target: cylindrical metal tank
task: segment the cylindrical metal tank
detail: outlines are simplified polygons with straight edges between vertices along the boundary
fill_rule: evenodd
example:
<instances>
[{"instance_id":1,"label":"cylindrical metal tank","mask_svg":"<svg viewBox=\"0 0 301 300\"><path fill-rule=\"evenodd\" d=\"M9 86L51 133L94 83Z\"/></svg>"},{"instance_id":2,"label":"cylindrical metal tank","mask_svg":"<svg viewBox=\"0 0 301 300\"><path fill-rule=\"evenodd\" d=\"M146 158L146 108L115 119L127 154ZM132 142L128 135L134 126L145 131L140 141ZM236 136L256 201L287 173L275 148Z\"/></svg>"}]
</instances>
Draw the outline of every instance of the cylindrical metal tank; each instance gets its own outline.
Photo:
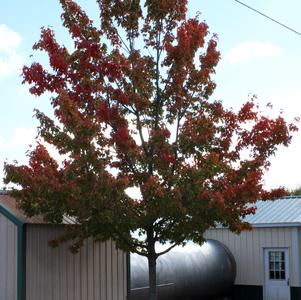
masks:
<instances>
[{"instance_id":1,"label":"cylindrical metal tank","mask_svg":"<svg viewBox=\"0 0 301 300\"><path fill-rule=\"evenodd\" d=\"M218 241L212 240L208 240L201 246L190 243L183 247L176 247L168 253L158 258L157 263L157 276L158 296L159 300L192 300L209 299L217 297L226 296L235 280L236 272L236 264L233 256L227 247ZM130 300L142 300L147 299L148 293L148 266L146 258L135 254L131 254L130 262L131 274L131 291Z\"/></svg>"}]
</instances>

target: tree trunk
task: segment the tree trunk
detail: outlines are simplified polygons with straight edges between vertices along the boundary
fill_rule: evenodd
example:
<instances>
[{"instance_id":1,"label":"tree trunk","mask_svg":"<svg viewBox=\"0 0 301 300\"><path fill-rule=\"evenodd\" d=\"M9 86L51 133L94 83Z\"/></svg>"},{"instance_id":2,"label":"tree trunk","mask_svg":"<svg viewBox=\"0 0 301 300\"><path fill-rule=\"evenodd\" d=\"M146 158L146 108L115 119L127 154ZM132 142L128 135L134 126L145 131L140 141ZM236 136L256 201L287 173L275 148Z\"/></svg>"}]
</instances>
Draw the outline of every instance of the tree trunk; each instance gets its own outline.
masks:
<instances>
[{"instance_id":1,"label":"tree trunk","mask_svg":"<svg viewBox=\"0 0 301 300\"><path fill-rule=\"evenodd\" d=\"M156 271L156 262L157 258L155 250L155 242L153 229L152 227L147 230L148 254L148 256L147 257L148 261L149 277L149 300L157 300L157 292Z\"/></svg>"},{"instance_id":2,"label":"tree trunk","mask_svg":"<svg viewBox=\"0 0 301 300\"><path fill-rule=\"evenodd\" d=\"M148 258L149 276L149 300L157 300L157 291L156 272L156 258L155 253L154 255L150 255Z\"/></svg>"}]
</instances>

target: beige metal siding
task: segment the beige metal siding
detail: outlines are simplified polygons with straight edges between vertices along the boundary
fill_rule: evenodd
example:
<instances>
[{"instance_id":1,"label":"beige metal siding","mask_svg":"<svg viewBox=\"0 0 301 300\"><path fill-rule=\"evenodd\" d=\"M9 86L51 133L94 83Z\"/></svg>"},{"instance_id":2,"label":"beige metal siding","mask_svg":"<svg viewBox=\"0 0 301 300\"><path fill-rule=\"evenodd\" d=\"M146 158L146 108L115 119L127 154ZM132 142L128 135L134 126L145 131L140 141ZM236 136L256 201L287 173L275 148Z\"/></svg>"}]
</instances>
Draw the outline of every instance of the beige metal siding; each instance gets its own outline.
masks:
<instances>
[{"instance_id":1,"label":"beige metal siding","mask_svg":"<svg viewBox=\"0 0 301 300\"><path fill-rule=\"evenodd\" d=\"M235 258L237 265L237 275L235 283L237 284L252 285L263 285L263 276L264 272L263 259L263 249L265 248L276 247L289 248L290 264L290 278L292 286L299 286L294 270L293 240L292 237L293 227L275 227L273 228L255 228L251 231L245 231L238 235L231 232L227 229L211 229L205 232L205 237L208 238L218 240L227 246Z\"/></svg>"},{"instance_id":2,"label":"beige metal siding","mask_svg":"<svg viewBox=\"0 0 301 300\"><path fill-rule=\"evenodd\" d=\"M17 294L17 226L0 213L0 299L11 300L16 300Z\"/></svg>"},{"instance_id":3,"label":"beige metal siding","mask_svg":"<svg viewBox=\"0 0 301 300\"><path fill-rule=\"evenodd\" d=\"M62 227L58 226L42 225L27 225L26 260L26 291L27 299L36 300L126 300L126 257L125 253L115 248L114 242L108 241L104 243L94 242L90 239L88 239L78 253L73 256L68 249L68 245L64 244L55 249L48 246L48 241L57 237L62 233Z\"/></svg>"}]
</instances>

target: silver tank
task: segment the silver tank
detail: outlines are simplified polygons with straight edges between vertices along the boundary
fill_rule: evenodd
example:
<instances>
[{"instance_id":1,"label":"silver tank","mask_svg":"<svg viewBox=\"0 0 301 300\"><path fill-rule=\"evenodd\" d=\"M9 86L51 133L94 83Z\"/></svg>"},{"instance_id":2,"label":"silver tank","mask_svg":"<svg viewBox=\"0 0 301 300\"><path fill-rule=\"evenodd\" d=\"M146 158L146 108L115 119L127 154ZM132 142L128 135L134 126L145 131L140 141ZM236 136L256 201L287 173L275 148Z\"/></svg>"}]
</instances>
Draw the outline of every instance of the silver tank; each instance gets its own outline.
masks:
<instances>
[{"instance_id":1,"label":"silver tank","mask_svg":"<svg viewBox=\"0 0 301 300\"><path fill-rule=\"evenodd\" d=\"M201 246L190 243L183 247L176 247L168 253L158 258L157 263L157 274L158 296L159 300L196 300L227 296L229 291L235 280L236 272L236 264L233 256L227 247L218 241L212 240L208 240ZM132 253L130 258L131 278L131 289L130 300L142 300L147 299L148 293L148 267L146 258Z\"/></svg>"}]
</instances>

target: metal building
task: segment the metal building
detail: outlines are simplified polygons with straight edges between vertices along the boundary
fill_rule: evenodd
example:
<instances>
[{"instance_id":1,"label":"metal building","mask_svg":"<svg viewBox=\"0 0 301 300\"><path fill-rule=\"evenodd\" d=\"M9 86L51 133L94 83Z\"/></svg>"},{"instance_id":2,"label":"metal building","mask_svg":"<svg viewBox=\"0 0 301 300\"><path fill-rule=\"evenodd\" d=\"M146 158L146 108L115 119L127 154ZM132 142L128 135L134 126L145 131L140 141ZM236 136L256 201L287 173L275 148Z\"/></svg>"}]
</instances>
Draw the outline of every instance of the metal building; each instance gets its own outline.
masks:
<instances>
[{"instance_id":1,"label":"metal building","mask_svg":"<svg viewBox=\"0 0 301 300\"><path fill-rule=\"evenodd\" d=\"M183 246L177 246L168 253L158 258L157 263L157 278L158 300L187 300L222 299L230 295L236 274L236 264L232 255L225 245L215 240L208 240L200 246L191 242ZM130 300L137 300L148 299L148 264L146 258L132 253L130 266L131 280L131 287Z\"/></svg>"},{"instance_id":2,"label":"metal building","mask_svg":"<svg viewBox=\"0 0 301 300\"><path fill-rule=\"evenodd\" d=\"M292 197L273 201L258 201L256 214L248 216L245 220L253 225L253 231L244 231L239 235L234 234L226 228L219 227L210 229L205 234L206 238L218 240L227 246L234 256L237 266L237 274L234 287L233 300L239 299L250 300L294 300L301 299L301 266L300 262L301 250L301 197Z\"/></svg>"},{"instance_id":3,"label":"metal building","mask_svg":"<svg viewBox=\"0 0 301 300\"><path fill-rule=\"evenodd\" d=\"M125 300L128 292L127 281L127 257L125 253L117 249L112 241L101 243L94 243L91 238L87 240L79 253L71 254L68 248L68 244L64 244L57 248L52 249L48 246L48 241L57 237L62 233L63 227L59 225L51 225L44 223L41 218L26 218L16 207L15 201L3 193L0 197L0 300L7 300L104 300Z\"/></svg>"}]
</instances>

